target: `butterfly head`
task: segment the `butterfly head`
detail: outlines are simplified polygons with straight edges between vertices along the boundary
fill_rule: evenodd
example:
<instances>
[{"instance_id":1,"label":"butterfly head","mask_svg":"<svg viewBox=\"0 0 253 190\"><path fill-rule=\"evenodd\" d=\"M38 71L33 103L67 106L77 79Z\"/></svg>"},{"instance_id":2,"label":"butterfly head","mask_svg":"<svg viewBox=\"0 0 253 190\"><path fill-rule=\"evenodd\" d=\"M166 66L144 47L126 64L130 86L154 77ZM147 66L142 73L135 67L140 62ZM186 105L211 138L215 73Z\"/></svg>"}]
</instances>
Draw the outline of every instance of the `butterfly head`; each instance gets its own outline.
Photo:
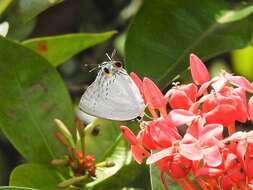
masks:
<instances>
[{"instance_id":1,"label":"butterfly head","mask_svg":"<svg viewBox=\"0 0 253 190\"><path fill-rule=\"evenodd\" d=\"M109 61L103 62L100 66L101 70L105 76L110 77L112 77L114 74L119 73L125 73L125 69L124 71L122 62L118 61L111 60Z\"/></svg>"},{"instance_id":2,"label":"butterfly head","mask_svg":"<svg viewBox=\"0 0 253 190\"><path fill-rule=\"evenodd\" d=\"M107 61L105 61L98 65L98 67L96 67L89 71L91 72L97 69L100 69L100 72L104 75L108 77L112 77L114 74L119 73L123 74L127 74L127 73L123 67L123 63L121 61L117 61L113 59L114 55L115 55L116 51L114 50L111 55L110 57L107 52L106 55L109 60Z\"/></svg>"}]
</instances>

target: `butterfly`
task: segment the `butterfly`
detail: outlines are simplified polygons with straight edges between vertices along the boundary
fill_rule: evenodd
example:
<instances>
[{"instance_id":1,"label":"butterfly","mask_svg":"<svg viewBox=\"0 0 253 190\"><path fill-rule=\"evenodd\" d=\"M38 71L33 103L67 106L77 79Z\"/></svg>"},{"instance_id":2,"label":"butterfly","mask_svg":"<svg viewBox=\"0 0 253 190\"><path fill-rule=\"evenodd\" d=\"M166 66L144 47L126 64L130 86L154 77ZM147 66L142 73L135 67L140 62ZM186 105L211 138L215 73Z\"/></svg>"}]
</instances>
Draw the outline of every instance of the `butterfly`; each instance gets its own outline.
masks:
<instances>
[{"instance_id":1,"label":"butterfly","mask_svg":"<svg viewBox=\"0 0 253 190\"><path fill-rule=\"evenodd\" d=\"M113 58L115 51L111 54L111 58L108 54L106 54L109 60L110 61L106 61L99 65L100 69L95 80L87 89L82 96L79 105L80 110L90 115L97 117L113 120L123 121L130 120L140 117L144 113L145 105L141 94L138 88L127 72L123 67L122 62L113 60Z\"/></svg>"}]
</instances>

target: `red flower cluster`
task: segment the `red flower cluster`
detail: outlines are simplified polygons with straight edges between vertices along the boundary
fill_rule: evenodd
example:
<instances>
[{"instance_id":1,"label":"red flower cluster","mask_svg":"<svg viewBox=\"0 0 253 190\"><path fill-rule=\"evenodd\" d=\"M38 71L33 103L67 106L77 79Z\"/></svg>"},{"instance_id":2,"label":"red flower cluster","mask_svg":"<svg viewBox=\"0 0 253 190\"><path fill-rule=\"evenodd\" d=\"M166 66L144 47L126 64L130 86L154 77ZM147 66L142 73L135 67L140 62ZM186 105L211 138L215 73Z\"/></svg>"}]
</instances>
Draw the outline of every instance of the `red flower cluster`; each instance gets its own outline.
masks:
<instances>
[{"instance_id":1,"label":"red flower cluster","mask_svg":"<svg viewBox=\"0 0 253 190\"><path fill-rule=\"evenodd\" d=\"M82 175L84 175L86 170L89 174L89 175L95 177L96 175L96 170L94 162L95 158L93 156L89 155L83 155L85 154L81 151L78 151L76 154L77 161L77 165L73 170Z\"/></svg>"},{"instance_id":2,"label":"red flower cluster","mask_svg":"<svg viewBox=\"0 0 253 190\"><path fill-rule=\"evenodd\" d=\"M167 190L165 174L169 175L176 182L184 189L189 190L193 190L197 189L196 185L188 178L191 174L200 187L205 190L210 189L221 189L226 190L231 189L235 190L240 189L253 189L253 147L253 131L247 132L236 132L235 127L235 121L243 123L249 120L253 121L253 84L241 76L234 76L223 71L220 75L210 79L207 68L195 54L190 54L190 65L192 78L194 82L186 85L179 85L178 83L164 95L159 89L150 79L145 78L142 82L137 75L133 73L130 74L138 87L149 110L153 118L151 121L143 121L140 125L140 131L136 137L129 128L125 126L121 126L122 134L131 145L131 150L134 158L138 163L142 163L143 159L147 157L146 164L155 164L160 170L162 182ZM185 134L181 135L181 130L183 126L187 126ZM228 137L223 137L227 130ZM248 101L246 95L252 96ZM167 111L168 103L171 109Z\"/></svg>"}]
</instances>

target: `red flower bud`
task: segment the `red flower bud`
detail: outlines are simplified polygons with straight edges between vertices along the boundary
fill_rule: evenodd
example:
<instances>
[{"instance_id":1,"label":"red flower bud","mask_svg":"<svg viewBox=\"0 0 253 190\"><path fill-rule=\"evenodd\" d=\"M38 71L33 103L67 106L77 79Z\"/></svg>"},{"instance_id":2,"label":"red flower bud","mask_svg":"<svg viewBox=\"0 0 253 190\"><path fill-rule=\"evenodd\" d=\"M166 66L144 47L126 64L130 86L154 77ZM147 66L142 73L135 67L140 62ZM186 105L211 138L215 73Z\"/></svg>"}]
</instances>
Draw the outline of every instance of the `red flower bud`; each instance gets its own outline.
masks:
<instances>
[{"instance_id":1,"label":"red flower bud","mask_svg":"<svg viewBox=\"0 0 253 190\"><path fill-rule=\"evenodd\" d=\"M159 88L157 87L153 81L147 78L144 78L143 83L143 90L145 98L148 104L154 108L154 109L165 108L166 106L166 100L163 95Z\"/></svg>"},{"instance_id":2,"label":"red flower bud","mask_svg":"<svg viewBox=\"0 0 253 190\"><path fill-rule=\"evenodd\" d=\"M190 65L192 78L194 82L198 85L200 85L210 80L209 74L207 69L203 62L194 54L191 54L190 57Z\"/></svg>"},{"instance_id":3,"label":"red flower bud","mask_svg":"<svg viewBox=\"0 0 253 190\"><path fill-rule=\"evenodd\" d=\"M129 128L125 126L122 126L120 127L122 134L127 141L132 145L136 145L138 142L137 138L136 137L133 133Z\"/></svg>"}]
</instances>

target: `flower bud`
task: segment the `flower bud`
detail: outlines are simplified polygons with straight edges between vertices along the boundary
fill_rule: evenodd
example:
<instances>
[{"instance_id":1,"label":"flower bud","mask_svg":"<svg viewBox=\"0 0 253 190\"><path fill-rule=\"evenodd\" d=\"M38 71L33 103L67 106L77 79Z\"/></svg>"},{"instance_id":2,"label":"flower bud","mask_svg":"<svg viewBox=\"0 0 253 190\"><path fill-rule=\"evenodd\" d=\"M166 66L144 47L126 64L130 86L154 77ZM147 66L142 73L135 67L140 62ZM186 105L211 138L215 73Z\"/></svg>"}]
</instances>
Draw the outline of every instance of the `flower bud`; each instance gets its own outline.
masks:
<instances>
[{"instance_id":1,"label":"flower bud","mask_svg":"<svg viewBox=\"0 0 253 190\"><path fill-rule=\"evenodd\" d=\"M144 78L143 85L143 92L146 100L148 104L152 106L154 109L165 108L166 106L166 100L163 95L159 88L156 86L154 82L147 78Z\"/></svg>"},{"instance_id":2,"label":"flower bud","mask_svg":"<svg viewBox=\"0 0 253 190\"><path fill-rule=\"evenodd\" d=\"M203 62L194 54L191 54L190 57L190 66L192 78L194 82L198 85L200 85L210 80L210 77L207 69Z\"/></svg>"},{"instance_id":3,"label":"flower bud","mask_svg":"<svg viewBox=\"0 0 253 190\"><path fill-rule=\"evenodd\" d=\"M136 145L138 142L137 138L136 137L133 133L129 128L125 126L122 126L120 127L122 134L127 141L132 145Z\"/></svg>"},{"instance_id":4,"label":"flower bud","mask_svg":"<svg viewBox=\"0 0 253 190\"><path fill-rule=\"evenodd\" d=\"M58 129L65 138L69 141L70 145L74 147L73 137L69 130L68 129L62 121L58 119L54 119L54 121Z\"/></svg>"}]
</instances>

